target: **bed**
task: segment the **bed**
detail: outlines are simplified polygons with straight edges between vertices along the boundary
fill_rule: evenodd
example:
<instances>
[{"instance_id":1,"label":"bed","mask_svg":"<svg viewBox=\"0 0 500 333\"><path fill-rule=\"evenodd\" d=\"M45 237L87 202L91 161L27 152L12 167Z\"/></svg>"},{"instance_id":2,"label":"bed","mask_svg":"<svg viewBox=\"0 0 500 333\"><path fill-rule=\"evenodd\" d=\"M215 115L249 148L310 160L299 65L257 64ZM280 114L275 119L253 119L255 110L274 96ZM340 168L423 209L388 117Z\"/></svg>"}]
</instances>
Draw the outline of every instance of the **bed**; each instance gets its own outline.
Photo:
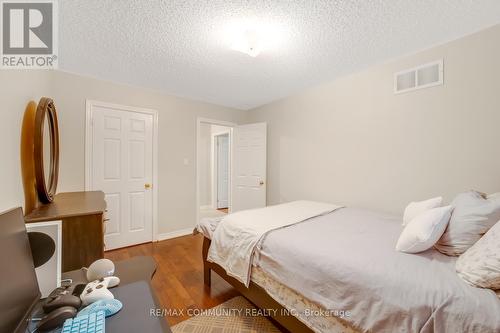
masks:
<instances>
[{"instance_id":1,"label":"bed","mask_svg":"<svg viewBox=\"0 0 500 333\"><path fill-rule=\"evenodd\" d=\"M252 264L250 283L248 287L228 274L220 265L207 261L207 256L213 235L220 222L216 219L201 221L197 228L204 236L203 254L205 284L210 285L210 271L214 271L226 280L257 306L263 309L275 309L267 313L291 332L462 332L500 332L500 299L493 291L469 286L458 277L455 271L456 258L446 256L432 249L419 254L407 254L396 252L394 246L401 232L401 218L352 208L341 208L327 214L269 232L258 244Z\"/></svg>"}]
</instances>

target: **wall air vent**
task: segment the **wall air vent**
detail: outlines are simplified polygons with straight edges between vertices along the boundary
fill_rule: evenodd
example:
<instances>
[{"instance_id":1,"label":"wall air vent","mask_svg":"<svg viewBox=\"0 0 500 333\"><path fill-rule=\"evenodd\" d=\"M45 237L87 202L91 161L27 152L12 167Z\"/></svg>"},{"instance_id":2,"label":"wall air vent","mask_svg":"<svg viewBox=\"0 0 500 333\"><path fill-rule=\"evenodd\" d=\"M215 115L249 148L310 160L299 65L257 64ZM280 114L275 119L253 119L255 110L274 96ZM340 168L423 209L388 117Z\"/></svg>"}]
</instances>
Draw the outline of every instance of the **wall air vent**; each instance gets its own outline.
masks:
<instances>
[{"instance_id":1,"label":"wall air vent","mask_svg":"<svg viewBox=\"0 0 500 333\"><path fill-rule=\"evenodd\" d=\"M443 59L429 63L410 69L405 70L394 74L394 93L397 94L435 86L443 84Z\"/></svg>"}]
</instances>

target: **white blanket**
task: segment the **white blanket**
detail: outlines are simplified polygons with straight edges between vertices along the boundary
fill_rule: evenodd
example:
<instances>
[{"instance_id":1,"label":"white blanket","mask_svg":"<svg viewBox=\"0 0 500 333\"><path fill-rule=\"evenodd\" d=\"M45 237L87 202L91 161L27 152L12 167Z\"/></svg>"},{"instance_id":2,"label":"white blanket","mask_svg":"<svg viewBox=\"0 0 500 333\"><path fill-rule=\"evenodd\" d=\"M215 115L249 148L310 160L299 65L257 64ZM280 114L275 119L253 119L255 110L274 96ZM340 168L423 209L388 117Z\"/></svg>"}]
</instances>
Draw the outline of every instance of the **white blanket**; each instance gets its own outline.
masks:
<instances>
[{"instance_id":1,"label":"white blanket","mask_svg":"<svg viewBox=\"0 0 500 333\"><path fill-rule=\"evenodd\" d=\"M207 260L216 263L225 269L228 274L244 284L248 287L250 282L250 272L255 248L261 239L270 231L298 223L314 217L329 213L341 207L336 205L309 201L296 201L292 202L263 208L242 211L231 214L224 218L219 224L214 232Z\"/></svg>"}]
</instances>

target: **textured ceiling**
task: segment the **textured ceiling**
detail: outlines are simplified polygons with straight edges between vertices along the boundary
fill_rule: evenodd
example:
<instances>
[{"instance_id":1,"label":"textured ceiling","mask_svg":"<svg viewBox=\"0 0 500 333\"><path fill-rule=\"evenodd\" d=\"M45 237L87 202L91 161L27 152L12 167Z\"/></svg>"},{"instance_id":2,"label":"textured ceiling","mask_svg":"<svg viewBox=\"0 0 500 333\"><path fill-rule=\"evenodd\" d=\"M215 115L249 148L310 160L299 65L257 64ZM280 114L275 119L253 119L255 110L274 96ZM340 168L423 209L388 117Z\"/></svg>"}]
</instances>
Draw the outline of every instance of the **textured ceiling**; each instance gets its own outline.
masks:
<instances>
[{"instance_id":1,"label":"textured ceiling","mask_svg":"<svg viewBox=\"0 0 500 333\"><path fill-rule=\"evenodd\" d=\"M310 0L242 1L176 0L59 0L60 69L99 78L151 88L171 94L241 109L250 109L290 95L310 86L385 60L409 53L468 34L500 22L500 0ZM256 58L231 50L227 37L231 32L247 24L263 29L267 42L261 54Z\"/></svg>"}]
</instances>

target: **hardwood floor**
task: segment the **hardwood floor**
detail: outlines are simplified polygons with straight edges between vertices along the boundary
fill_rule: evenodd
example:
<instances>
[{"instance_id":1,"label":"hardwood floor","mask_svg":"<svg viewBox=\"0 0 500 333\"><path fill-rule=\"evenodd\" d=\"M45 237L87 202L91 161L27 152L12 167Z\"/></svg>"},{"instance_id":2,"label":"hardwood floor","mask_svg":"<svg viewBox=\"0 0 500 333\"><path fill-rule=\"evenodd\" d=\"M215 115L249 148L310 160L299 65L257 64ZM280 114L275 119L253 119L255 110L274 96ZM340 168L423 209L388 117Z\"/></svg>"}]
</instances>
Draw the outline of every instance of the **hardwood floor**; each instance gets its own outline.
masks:
<instances>
[{"instance_id":1,"label":"hardwood floor","mask_svg":"<svg viewBox=\"0 0 500 333\"><path fill-rule=\"evenodd\" d=\"M158 242L144 244L106 252L105 257L115 261L126 259L134 256L147 255L152 256L157 262L157 271L152 280L152 284L163 308L174 310L183 310L184 314L166 318L170 326L189 318L186 313L186 309L206 309L211 308L239 295L235 289L216 274L212 273L212 286L210 290L203 285L203 272L202 249L203 236L199 234L195 236L191 235Z\"/></svg>"},{"instance_id":2,"label":"hardwood floor","mask_svg":"<svg viewBox=\"0 0 500 333\"><path fill-rule=\"evenodd\" d=\"M220 208L216 210L226 213L227 215L228 213L228 208Z\"/></svg>"}]
</instances>

